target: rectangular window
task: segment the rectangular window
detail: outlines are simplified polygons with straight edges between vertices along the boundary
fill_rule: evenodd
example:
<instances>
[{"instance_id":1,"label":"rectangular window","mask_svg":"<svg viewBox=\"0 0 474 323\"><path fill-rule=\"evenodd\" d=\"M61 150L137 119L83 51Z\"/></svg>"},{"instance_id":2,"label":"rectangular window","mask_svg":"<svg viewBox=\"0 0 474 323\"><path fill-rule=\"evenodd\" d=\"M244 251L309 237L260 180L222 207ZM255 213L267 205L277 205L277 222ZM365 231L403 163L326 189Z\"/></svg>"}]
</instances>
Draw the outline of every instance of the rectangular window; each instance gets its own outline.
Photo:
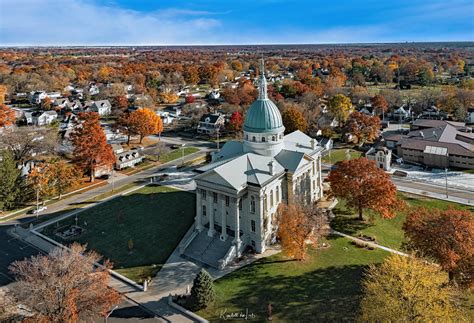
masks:
<instances>
[{"instance_id":1,"label":"rectangular window","mask_svg":"<svg viewBox=\"0 0 474 323\"><path fill-rule=\"evenodd\" d=\"M241 198L239 201L239 210L242 210L242 207L243 203Z\"/></svg>"},{"instance_id":2,"label":"rectangular window","mask_svg":"<svg viewBox=\"0 0 474 323\"><path fill-rule=\"evenodd\" d=\"M202 207L202 215L204 216L208 215L206 213L206 207L204 204Z\"/></svg>"},{"instance_id":3,"label":"rectangular window","mask_svg":"<svg viewBox=\"0 0 474 323\"><path fill-rule=\"evenodd\" d=\"M251 220L251 231L254 232L256 231L256 224L254 220Z\"/></svg>"},{"instance_id":4,"label":"rectangular window","mask_svg":"<svg viewBox=\"0 0 474 323\"><path fill-rule=\"evenodd\" d=\"M254 247L255 249L256 244L254 240L251 240L251 244L253 248Z\"/></svg>"},{"instance_id":5,"label":"rectangular window","mask_svg":"<svg viewBox=\"0 0 474 323\"><path fill-rule=\"evenodd\" d=\"M206 190L202 189L201 192L202 199L206 199L207 195L205 194L207 193Z\"/></svg>"},{"instance_id":6,"label":"rectangular window","mask_svg":"<svg viewBox=\"0 0 474 323\"><path fill-rule=\"evenodd\" d=\"M218 202L218 194L214 192L213 195L213 202L216 203Z\"/></svg>"},{"instance_id":7,"label":"rectangular window","mask_svg":"<svg viewBox=\"0 0 474 323\"><path fill-rule=\"evenodd\" d=\"M230 200L229 196L225 196L225 205L228 207L230 204Z\"/></svg>"}]
</instances>

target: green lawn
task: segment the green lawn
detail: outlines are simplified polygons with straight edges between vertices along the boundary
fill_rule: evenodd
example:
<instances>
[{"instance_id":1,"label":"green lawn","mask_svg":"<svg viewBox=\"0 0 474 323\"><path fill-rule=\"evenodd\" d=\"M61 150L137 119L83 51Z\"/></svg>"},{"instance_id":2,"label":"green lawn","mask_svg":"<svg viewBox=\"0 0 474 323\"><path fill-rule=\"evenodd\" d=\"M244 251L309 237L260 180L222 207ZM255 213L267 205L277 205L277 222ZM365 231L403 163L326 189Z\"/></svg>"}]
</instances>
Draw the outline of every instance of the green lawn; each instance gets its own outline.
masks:
<instances>
[{"instance_id":1,"label":"green lawn","mask_svg":"<svg viewBox=\"0 0 474 323\"><path fill-rule=\"evenodd\" d=\"M80 225L88 230L75 240L81 243L87 243L88 247L96 251L113 262L115 270L138 282L154 274L165 262L191 225L195 214L195 195L168 187L160 186L148 186L124 196L119 197L87 210L78 215ZM61 242L68 244L71 240L65 241L53 234L58 225L54 224L46 228L44 233ZM74 216L59 223L60 228L74 223ZM131 238L133 242L133 249L129 252L128 243Z\"/></svg>"},{"instance_id":2,"label":"green lawn","mask_svg":"<svg viewBox=\"0 0 474 323\"><path fill-rule=\"evenodd\" d=\"M404 234L402 227L406 217L406 213L410 207L420 207L446 209L450 207L461 209L469 209L474 211L474 208L455 203L439 200L404 194L399 194L402 199L407 203L407 208L403 211L397 212L396 218L388 219L383 219L368 210L364 212L366 221L358 221L356 211L346 207L344 201L339 202L333 211L336 217L330 225L336 230L355 236L362 234L370 236L376 239L379 244L396 249L400 249L404 240Z\"/></svg>"},{"instance_id":3,"label":"green lawn","mask_svg":"<svg viewBox=\"0 0 474 323\"><path fill-rule=\"evenodd\" d=\"M161 156L160 155L159 161L162 163L166 163L171 161L182 157L183 156L183 152L181 148L179 149L175 149L168 153ZM184 154L185 156L196 152L200 150L199 149L195 147L185 147L184 150Z\"/></svg>"},{"instance_id":4,"label":"green lawn","mask_svg":"<svg viewBox=\"0 0 474 323\"><path fill-rule=\"evenodd\" d=\"M371 263L381 262L388 253L379 249L371 251L354 247L347 239L338 237L332 237L328 240L330 247L326 249L310 250L308 258L305 262L292 261L285 258L280 254L260 260L219 279L215 282L217 297L214 305L197 313L211 321L219 320L221 313L242 312L254 313L256 321L265 321L268 303L272 303L273 311L273 320L279 322L292 322L301 321L314 322L354 320L357 314L361 297L360 280L365 267Z\"/></svg>"},{"instance_id":5,"label":"green lawn","mask_svg":"<svg viewBox=\"0 0 474 323\"><path fill-rule=\"evenodd\" d=\"M324 162L333 164L339 161L347 160L346 159L346 148L341 148L339 149L332 149L331 152L322 157L322 161ZM349 148L351 159L355 159L361 157L362 153L358 151Z\"/></svg>"}]
</instances>

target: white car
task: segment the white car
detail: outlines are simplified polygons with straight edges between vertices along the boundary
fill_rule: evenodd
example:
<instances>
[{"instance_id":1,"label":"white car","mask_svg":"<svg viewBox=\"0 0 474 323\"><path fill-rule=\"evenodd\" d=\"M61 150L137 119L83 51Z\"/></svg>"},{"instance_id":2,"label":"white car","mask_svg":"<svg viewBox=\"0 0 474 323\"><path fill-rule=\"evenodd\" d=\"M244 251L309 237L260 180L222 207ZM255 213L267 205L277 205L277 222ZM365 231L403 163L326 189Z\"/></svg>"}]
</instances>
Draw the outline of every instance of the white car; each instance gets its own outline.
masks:
<instances>
[{"instance_id":1,"label":"white car","mask_svg":"<svg viewBox=\"0 0 474 323\"><path fill-rule=\"evenodd\" d=\"M37 209L36 208L30 212L32 213L30 214L34 214L36 215L43 211L47 209L47 206L42 206Z\"/></svg>"}]
</instances>

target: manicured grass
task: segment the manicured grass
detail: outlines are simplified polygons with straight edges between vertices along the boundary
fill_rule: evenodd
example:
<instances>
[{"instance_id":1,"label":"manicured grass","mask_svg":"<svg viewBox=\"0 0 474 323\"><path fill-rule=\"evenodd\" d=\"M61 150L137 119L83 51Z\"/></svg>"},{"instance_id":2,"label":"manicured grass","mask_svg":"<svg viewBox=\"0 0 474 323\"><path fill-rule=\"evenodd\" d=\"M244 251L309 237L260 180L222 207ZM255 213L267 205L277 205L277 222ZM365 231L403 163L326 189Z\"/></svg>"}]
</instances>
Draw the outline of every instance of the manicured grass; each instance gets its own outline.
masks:
<instances>
[{"instance_id":1,"label":"manicured grass","mask_svg":"<svg viewBox=\"0 0 474 323\"><path fill-rule=\"evenodd\" d=\"M323 162L334 164L335 162L346 160L346 148L342 148L338 149L332 149L330 153L326 154L322 159ZM358 151L352 150L354 149L349 149L351 158L349 159L355 159L361 157L362 153Z\"/></svg>"},{"instance_id":2,"label":"manicured grass","mask_svg":"<svg viewBox=\"0 0 474 323\"><path fill-rule=\"evenodd\" d=\"M357 218L357 212L347 207L344 201L339 202L333 211L336 216L331 225L334 229L354 236L361 234L370 236L376 239L379 244L396 249L400 249L405 239L402 227L410 207L420 207L446 209L450 207L458 209L469 209L474 211L472 207L440 200L427 198L419 196L403 194L399 194L402 199L407 203L406 209L397 213L396 217L389 219L384 219L370 211L364 211L365 221L359 221Z\"/></svg>"},{"instance_id":3,"label":"manicured grass","mask_svg":"<svg viewBox=\"0 0 474 323\"><path fill-rule=\"evenodd\" d=\"M267 316L267 309L268 303L272 303L273 313L273 320L279 322L305 322L353 321L358 313L361 296L361 287L360 282L364 269L368 264L381 262L389 253L379 249L371 251L357 248L344 238L333 237L328 240L330 247L325 249L310 250L308 258L304 262L292 261L279 254L258 261L234 272L216 281L216 302L208 308L197 313L211 321L219 320L222 313L240 312L254 314L256 321L265 321Z\"/></svg>"},{"instance_id":4,"label":"manicured grass","mask_svg":"<svg viewBox=\"0 0 474 323\"><path fill-rule=\"evenodd\" d=\"M115 269L138 282L155 273L166 261L191 225L195 214L195 198L194 194L162 186L148 186L124 196L119 197L87 210L78 215L78 224L87 231L73 241L81 243L87 243L89 249L95 250L106 258L112 261ZM72 240L64 241L54 234L55 228L73 224L76 220L72 217L44 229L44 233L54 239L58 240L62 243L69 244ZM133 249L129 252L128 245L130 238L133 242Z\"/></svg>"},{"instance_id":5,"label":"manicured grass","mask_svg":"<svg viewBox=\"0 0 474 323\"><path fill-rule=\"evenodd\" d=\"M183 154L183 152L181 148L179 148L161 156L160 155L159 161L162 163L166 163L179 158L182 158ZM200 150L199 149L195 147L185 147L184 150L184 154L185 156L196 152Z\"/></svg>"}]
</instances>

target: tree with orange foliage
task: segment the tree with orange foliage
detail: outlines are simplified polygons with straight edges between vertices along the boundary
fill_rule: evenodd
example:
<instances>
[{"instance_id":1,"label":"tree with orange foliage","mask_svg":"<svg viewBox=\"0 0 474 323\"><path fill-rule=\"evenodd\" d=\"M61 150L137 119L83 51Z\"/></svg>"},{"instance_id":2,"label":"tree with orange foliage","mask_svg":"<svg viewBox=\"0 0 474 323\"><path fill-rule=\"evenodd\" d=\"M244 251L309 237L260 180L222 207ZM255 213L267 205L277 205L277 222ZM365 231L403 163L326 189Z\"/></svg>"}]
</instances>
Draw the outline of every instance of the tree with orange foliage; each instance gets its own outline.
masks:
<instances>
[{"instance_id":1,"label":"tree with orange foliage","mask_svg":"<svg viewBox=\"0 0 474 323\"><path fill-rule=\"evenodd\" d=\"M11 125L15 123L16 119L16 115L14 110L3 104L0 104L0 127L6 127Z\"/></svg>"},{"instance_id":2,"label":"tree with orange foliage","mask_svg":"<svg viewBox=\"0 0 474 323\"><path fill-rule=\"evenodd\" d=\"M140 144L144 137L153 134L161 134L163 130L163 124L161 118L153 110L146 108L142 108L144 109L139 109L131 113L128 120L132 133L138 134L140 137Z\"/></svg>"},{"instance_id":3,"label":"tree with orange foliage","mask_svg":"<svg viewBox=\"0 0 474 323\"><path fill-rule=\"evenodd\" d=\"M48 165L44 163L40 163L34 167L28 175L27 182L30 186L35 192L36 196L36 209L38 212L40 200L44 200L42 199L53 192L53 190L50 185L50 181L52 177L52 174Z\"/></svg>"},{"instance_id":4,"label":"tree with orange foliage","mask_svg":"<svg viewBox=\"0 0 474 323\"><path fill-rule=\"evenodd\" d=\"M381 95L376 95L370 99L372 107L375 109L378 114L382 113L383 116L382 121L384 118L384 113L388 111L388 104L384 97Z\"/></svg>"},{"instance_id":5,"label":"tree with orange foliage","mask_svg":"<svg viewBox=\"0 0 474 323\"><path fill-rule=\"evenodd\" d=\"M125 111L128 107L128 100L126 96L122 95L119 95L114 98L114 99L116 107L121 111Z\"/></svg>"},{"instance_id":6,"label":"tree with orange foliage","mask_svg":"<svg viewBox=\"0 0 474 323\"><path fill-rule=\"evenodd\" d=\"M306 207L300 200L296 200L290 204L280 204L277 214L278 224L278 236L283 252L288 256L300 260L304 260L306 255L308 242L311 244L316 245L321 237L329 233L329 221L326 213L312 205Z\"/></svg>"},{"instance_id":7,"label":"tree with orange foliage","mask_svg":"<svg viewBox=\"0 0 474 323\"><path fill-rule=\"evenodd\" d=\"M467 287L474 288L474 213L467 210L459 210L453 209L443 210L437 209L415 208L417 209L411 210L403 227L405 233L409 240L408 246L413 249L418 250L424 255L433 259L440 264L442 268L448 272L451 280L455 280L459 284Z\"/></svg>"},{"instance_id":8,"label":"tree with orange foliage","mask_svg":"<svg viewBox=\"0 0 474 323\"><path fill-rule=\"evenodd\" d=\"M290 107L284 111L282 115L282 120L285 127L285 133L290 133L299 130L303 132L306 132L307 128L307 122L303 115L297 108L293 107Z\"/></svg>"},{"instance_id":9,"label":"tree with orange foliage","mask_svg":"<svg viewBox=\"0 0 474 323\"><path fill-rule=\"evenodd\" d=\"M99 316L106 316L113 306L122 301L119 293L108 286L110 275L108 270L112 267L107 261L104 266L96 267L94 264L101 260L101 256L92 251L86 251L86 247L75 243L68 249L56 247L46 255L33 256L24 260L13 262L8 269L15 276L16 282L15 286L10 289L9 294L21 304L27 307L32 315L32 321L39 322L78 322L80 318L86 321L93 321Z\"/></svg>"},{"instance_id":10,"label":"tree with orange foliage","mask_svg":"<svg viewBox=\"0 0 474 323\"><path fill-rule=\"evenodd\" d=\"M397 192L396 187L392 182L389 174L387 174L381 169L376 166L375 162L364 158L360 158L351 160L338 162L335 169L331 170L328 177L332 193L336 197L344 199L349 207L355 208L358 212L359 220L363 220L363 209L369 209L379 213L384 218L391 218L395 216L394 211L403 207L403 202L397 198Z\"/></svg>"},{"instance_id":11,"label":"tree with orange foliage","mask_svg":"<svg viewBox=\"0 0 474 323\"><path fill-rule=\"evenodd\" d=\"M4 85L0 85L0 105L3 105L5 102L5 97L7 93L7 87Z\"/></svg>"},{"instance_id":12,"label":"tree with orange foliage","mask_svg":"<svg viewBox=\"0 0 474 323\"><path fill-rule=\"evenodd\" d=\"M100 125L98 113L92 112L88 112L86 113L80 113L79 117L81 120L80 124L75 128L71 135L71 140L74 146L73 155L74 160L85 172L89 173L91 182L94 181L96 168L101 167L109 167L113 165L115 161L115 157L111 146L107 143L106 136Z\"/></svg>"},{"instance_id":13,"label":"tree with orange foliage","mask_svg":"<svg viewBox=\"0 0 474 323\"><path fill-rule=\"evenodd\" d=\"M52 109L53 102L51 98L47 97L41 102L41 106L44 110L48 111Z\"/></svg>"},{"instance_id":14,"label":"tree with orange foliage","mask_svg":"<svg viewBox=\"0 0 474 323\"><path fill-rule=\"evenodd\" d=\"M200 80L199 74L199 70L197 66L193 65L189 65L184 68L183 75L184 79L187 84L191 84L193 85L197 84Z\"/></svg>"},{"instance_id":15,"label":"tree with orange foliage","mask_svg":"<svg viewBox=\"0 0 474 323\"><path fill-rule=\"evenodd\" d=\"M358 142L362 144L367 141L371 141L375 140L378 136L381 128L381 123L379 117L375 116L370 116L360 112L356 111L350 115L347 125L347 128L350 133L357 138Z\"/></svg>"}]
</instances>

